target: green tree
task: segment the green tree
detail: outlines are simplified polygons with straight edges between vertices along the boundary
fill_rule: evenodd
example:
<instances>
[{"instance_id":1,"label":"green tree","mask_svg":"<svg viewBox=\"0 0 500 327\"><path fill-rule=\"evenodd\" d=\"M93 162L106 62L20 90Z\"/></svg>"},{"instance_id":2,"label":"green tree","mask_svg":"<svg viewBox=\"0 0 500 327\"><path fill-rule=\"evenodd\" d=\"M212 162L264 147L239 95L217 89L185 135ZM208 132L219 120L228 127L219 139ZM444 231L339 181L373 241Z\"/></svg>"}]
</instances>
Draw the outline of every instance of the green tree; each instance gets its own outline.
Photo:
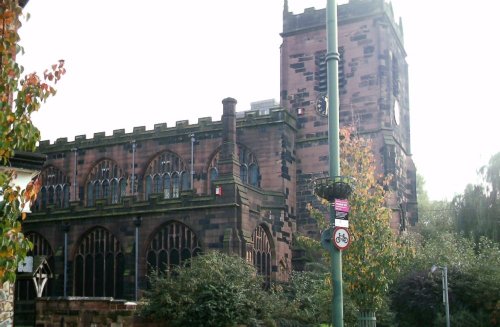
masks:
<instances>
[{"instance_id":1,"label":"green tree","mask_svg":"<svg viewBox=\"0 0 500 327\"><path fill-rule=\"evenodd\" d=\"M214 326L221 327L248 324L257 319L265 319L269 313L268 308L270 302L268 296L262 288L262 280L256 273L255 268L239 257L226 255L220 252L214 251L194 258L185 266L173 268L169 275L154 272L149 276L150 288L146 291L140 315L157 321L168 322L168 326Z\"/></svg>"},{"instance_id":2,"label":"green tree","mask_svg":"<svg viewBox=\"0 0 500 327\"><path fill-rule=\"evenodd\" d=\"M16 62L16 56L24 50L18 45L19 37L18 30L21 26L22 10L17 0L1 0L0 5L0 149L0 165L8 166L10 157L14 156L16 150L33 151L40 136L38 129L32 124L31 114L39 109L42 103L56 92L53 86L65 72L63 60L45 71L41 79L36 73L31 73L22 77L23 67ZM24 258L30 244L21 231L21 222L18 217L25 219L25 215L21 211L25 204L36 197L38 183L33 183L25 191L11 184L16 173L14 169L0 172L0 194L3 198L0 202L0 284L7 280L13 280L18 262Z\"/></svg>"},{"instance_id":3,"label":"green tree","mask_svg":"<svg viewBox=\"0 0 500 327\"><path fill-rule=\"evenodd\" d=\"M462 195L455 196L452 202L455 212L455 224L457 231L472 236L477 239L482 235L488 234L486 217L488 213L487 198L484 187L481 185L476 185L468 184Z\"/></svg>"},{"instance_id":4,"label":"green tree","mask_svg":"<svg viewBox=\"0 0 500 327\"><path fill-rule=\"evenodd\" d=\"M480 172L484 179L489 185L490 195L493 201L500 200L500 152L491 157L487 166L481 167Z\"/></svg>"},{"instance_id":5,"label":"green tree","mask_svg":"<svg viewBox=\"0 0 500 327\"><path fill-rule=\"evenodd\" d=\"M477 185L468 184L463 194L455 197L452 202L453 208L455 212L455 224L457 231L470 235L472 235L477 242L481 236L485 236L500 243L500 152L490 158L488 165L482 167L479 171L484 183Z\"/></svg>"},{"instance_id":6,"label":"green tree","mask_svg":"<svg viewBox=\"0 0 500 327\"><path fill-rule=\"evenodd\" d=\"M424 242L429 239L438 238L443 233L449 233L455 231L454 216L454 210L451 204L447 201L430 201L426 207L419 207L419 221L415 228L420 238L420 242Z\"/></svg>"},{"instance_id":7,"label":"green tree","mask_svg":"<svg viewBox=\"0 0 500 327\"><path fill-rule=\"evenodd\" d=\"M430 269L435 264L448 267L448 279L451 323L456 326L497 326L500 318L500 248L498 244L484 237L477 244L462 235L446 232L442 232L439 237L432 238L423 243L412 265L413 269L396 283L392 290L392 309L396 314L396 319L400 326L442 326L444 310L442 303L442 285L441 274L431 274Z\"/></svg>"},{"instance_id":8,"label":"green tree","mask_svg":"<svg viewBox=\"0 0 500 327\"><path fill-rule=\"evenodd\" d=\"M424 210L419 207L419 223L417 231L416 255L397 282L391 289L391 307L400 326L442 326L445 322L442 294L441 273L430 274L430 270L433 265L448 266L448 276L451 324L455 326L497 326L499 321L500 297L500 245L485 236L480 236L476 225L480 223L479 208L486 209L478 204L486 199L483 188L470 185L466 190L465 196L460 197L462 221L457 221L454 210L458 207L444 201L431 201L418 205L424 205ZM422 186L422 192L426 191Z\"/></svg>"},{"instance_id":9,"label":"green tree","mask_svg":"<svg viewBox=\"0 0 500 327\"><path fill-rule=\"evenodd\" d=\"M428 196L425 186L425 178L417 173L417 195L418 203L419 221L417 225L417 229L418 231L424 239L431 237L435 233L439 233L445 231L449 232L454 230L453 213L454 210L448 201L431 201Z\"/></svg>"}]
</instances>

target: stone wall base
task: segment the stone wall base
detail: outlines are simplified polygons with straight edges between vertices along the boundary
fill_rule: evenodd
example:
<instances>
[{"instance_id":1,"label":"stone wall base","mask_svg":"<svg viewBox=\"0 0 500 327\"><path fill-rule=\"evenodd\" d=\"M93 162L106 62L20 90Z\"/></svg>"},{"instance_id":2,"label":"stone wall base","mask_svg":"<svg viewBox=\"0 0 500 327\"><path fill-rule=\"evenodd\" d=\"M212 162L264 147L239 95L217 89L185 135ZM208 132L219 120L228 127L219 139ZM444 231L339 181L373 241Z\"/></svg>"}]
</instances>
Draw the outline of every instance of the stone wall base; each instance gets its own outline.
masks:
<instances>
[{"instance_id":1,"label":"stone wall base","mask_svg":"<svg viewBox=\"0 0 500 327\"><path fill-rule=\"evenodd\" d=\"M105 297L51 297L47 298L38 298L36 304L36 326L41 327L64 326L72 326L113 327L137 326L144 327L153 327L158 325L142 321L135 316L136 308L136 303L123 300L114 300L113 298Z\"/></svg>"},{"instance_id":2,"label":"stone wall base","mask_svg":"<svg viewBox=\"0 0 500 327\"><path fill-rule=\"evenodd\" d=\"M9 327L13 325L13 284L9 283L10 282L5 282L0 289L0 327Z\"/></svg>"}]
</instances>

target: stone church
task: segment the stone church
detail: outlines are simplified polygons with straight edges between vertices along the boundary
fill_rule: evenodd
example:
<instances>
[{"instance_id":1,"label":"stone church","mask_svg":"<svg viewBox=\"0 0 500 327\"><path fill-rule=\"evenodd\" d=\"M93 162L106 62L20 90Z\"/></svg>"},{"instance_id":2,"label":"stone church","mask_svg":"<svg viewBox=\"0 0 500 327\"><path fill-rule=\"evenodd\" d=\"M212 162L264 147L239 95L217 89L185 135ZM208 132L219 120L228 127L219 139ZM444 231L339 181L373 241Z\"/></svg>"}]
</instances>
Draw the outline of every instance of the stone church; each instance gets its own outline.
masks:
<instances>
[{"instance_id":1,"label":"stone church","mask_svg":"<svg viewBox=\"0 0 500 327\"><path fill-rule=\"evenodd\" d=\"M57 296L111 297L136 300L146 286L146 275L151 269L168 268L205 251L219 250L246 258L267 281L285 281L292 268L292 238L297 231L315 236L318 232L305 207L314 199L310 181L328 171L327 119L321 101L327 89L326 66L326 10L310 8L299 14L290 13L285 0L281 52L281 79L279 104L260 102L260 106L246 112L236 112L236 99L222 99L222 119L199 118L197 124L179 120L173 127L160 122L151 130L135 126L130 134L121 129L111 134L95 133L92 138L76 136L74 142L61 137L52 144L46 140L39 143L39 151L48 157L42 172L43 187L23 229L34 244L32 256L43 256L52 274L44 290L44 295ZM352 0L338 8L340 62L339 67L340 125L352 125L361 135L373 139L378 172L395 175L391 186L396 191L388 203L393 212L391 225L396 230L403 230L417 221L415 168L411 156L407 65L401 23L395 21L391 5L382 0ZM30 282L19 278L16 288L16 302L20 303L33 297Z\"/></svg>"}]
</instances>

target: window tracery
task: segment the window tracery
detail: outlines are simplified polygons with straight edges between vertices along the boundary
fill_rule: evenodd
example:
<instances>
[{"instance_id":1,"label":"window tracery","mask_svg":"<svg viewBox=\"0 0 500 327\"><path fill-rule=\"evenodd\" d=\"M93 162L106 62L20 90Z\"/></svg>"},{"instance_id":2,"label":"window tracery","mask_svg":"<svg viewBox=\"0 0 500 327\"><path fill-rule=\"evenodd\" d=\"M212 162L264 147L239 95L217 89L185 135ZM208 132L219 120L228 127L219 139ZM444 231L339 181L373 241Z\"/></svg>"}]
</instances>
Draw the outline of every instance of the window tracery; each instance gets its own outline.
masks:
<instances>
[{"instance_id":1,"label":"window tracery","mask_svg":"<svg viewBox=\"0 0 500 327\"><path fill-rule=\"evenodd\" d=\"M166 224L155 234L148 247L147 256L148 269L162 270L171 268L178 265L191 258L196 256L201 253L201 246L195 233L187 226L181 223L173 221Z\"/></svg>"},{"instance_id":2,"label":"window tracery","mask_svg":"<svg viewBox=\"0 0 500 327\"><path fill-rule=\"evenodd\" d=\"M258 274L264 277L266 285L269 285L271 276L271 243L265 229L260 225L256 227L256 228L252 234L252 248L247 251L247 261L251 262L256 269Z\"/></svg>"},{"instance_id":3,"label":"window tracery","mask_svg":"<svg viewBox=\"0 0 500 327\"><path fill-rule=\"evenodd\" d=\"M74 259L74 296L108 296L118 298L123 297L124 258L119 241L112 233L105 229L100 227L96 227L87 233L81 240L78 246L78 250Z\"/></svg>"},{"instance_id":4,"label":"window tracery","mask_svg":"<svg viewBox=\"0 0 500 327\"><path fill-rule=\"evenodd\" d=\"M86 186L86 198L87 206L94 206L97 200L104 200L106 203L115 204L120 202L122 196L124 196L126 191L126 177L124 172L113 160L106 159L97 163L92 169L87 179Z\"/></svg>"},{"instance_id":5,"label":"window tracery","mask_svg":"<svg viewBox=\"0 0 500 327\"><path fill-rule=\"evenodd\" d=\"M237 145L238 156L240 167L240 178L243 183L256 187L260 187L260 182L261 178L259 166L256 157L252 151L242 144ZM213 182L219 177L218 164L220 153L220 148L219 148L208 166L208 188L211 189Z\"/></svg>"},{"instance_id":6,"label":"window tracery","mask_svg":"<svg viewBox=\"0 0 500 327\"><path fill-rule=\"evenodd\" d=\"M168 151L159 155L152 160L146 169L145 180L145 198L147 199L150 194L161 193L165 199L174 198L179 198L181 191L182 191L191 189L188 166L185 163L179 156L174 153Z\"/></svg>"},{"instance_id":7,"label":"window tracery","mask_svg":"<svg viewBox=\"0 0 500 327\"><path fill-rule=\"evenodd\" d=\"M40 190L40 196L38 196L33 208L34 211L43 210L47 208L47 206L52 205L58 208L65 208L69 207L70 195L70 186L69 179L60 170L53 166L50 166L43 169L41 173L42 186Z\"/></svg>"}]
</instances>

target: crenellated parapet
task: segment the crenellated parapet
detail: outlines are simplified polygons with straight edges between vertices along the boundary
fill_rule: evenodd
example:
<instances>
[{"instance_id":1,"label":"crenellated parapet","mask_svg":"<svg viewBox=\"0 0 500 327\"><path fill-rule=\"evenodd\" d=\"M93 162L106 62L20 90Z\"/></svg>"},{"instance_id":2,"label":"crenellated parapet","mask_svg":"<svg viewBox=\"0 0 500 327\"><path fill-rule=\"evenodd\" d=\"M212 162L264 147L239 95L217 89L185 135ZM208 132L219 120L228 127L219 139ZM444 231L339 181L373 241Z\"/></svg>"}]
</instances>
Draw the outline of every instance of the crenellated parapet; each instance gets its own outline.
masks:
<instances>
[{"instance_id":1,"label":"crenellated parapet","mask_svg":"<svg viewBox=\"0 0 500 327\"><path fill-rule=\"evenodd\" d=\"M384 13L393 28L401 43L403 43L403 29L401 21L395 22L392 3L388 3L384 0L351 0L346 4L338 5L338 22L339 26L353 21L365 19L368 16ZM312 31L326 28L326 9L316 9L312 7L305 9L303 13L295 14L289 11L285 8L283 20L283 29L282 36L286 36L304 32L309 30Z\"/></svg>"},{"instance_id":2,"label":"crenellated parapet","mask_svg":"<svg viewBox=\"0 0 500 327\"><path fill-rule=\"evenodd\" d=\"M89 138L85 135L79 135L75 136L74 141L68 141L67 137L58 138L53 144L48 140L43 140L39 142L38 151L46 153L70 151L74 148L81 149L115 145L134 141L160 139L168 139L172 138L182 142L191 134L195 134L198 140L207 138L212 139L221 137L222 125L221 121L213 121L211 117L201 117L196 124L189 124L188 120L177 121L173 127L168 127L166 123L159 123L154 125L153 129L147 130L145 126L137 126L133 128L131 133L126 133L125 129L115 129L110 136L103 132L98 132L94 133L92 138ZM265 110L252 110L236 113L236 122L238 130L253 126L280 123L284 123L295 129L295 117L282 108L276 107Z\"/></svg>"}]
</instances>

